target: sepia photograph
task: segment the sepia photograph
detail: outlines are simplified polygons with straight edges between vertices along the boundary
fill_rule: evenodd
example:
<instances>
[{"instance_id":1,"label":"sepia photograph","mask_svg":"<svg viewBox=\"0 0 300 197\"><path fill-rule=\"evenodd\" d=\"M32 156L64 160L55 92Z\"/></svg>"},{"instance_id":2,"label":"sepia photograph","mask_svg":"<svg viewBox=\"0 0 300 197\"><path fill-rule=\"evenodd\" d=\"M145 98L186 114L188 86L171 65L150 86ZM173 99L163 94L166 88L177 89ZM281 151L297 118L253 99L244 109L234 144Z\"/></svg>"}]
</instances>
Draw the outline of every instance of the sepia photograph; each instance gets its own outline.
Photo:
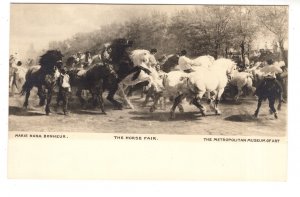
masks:
<instances>
[{"instance_id":1,"label":"sepia photograph","mask_svg":"<svg viewBox=\"0 0 300 197\"><path fill-rule=\"evenodd\" d=\"M287 180L288 115L289 95L288 86L290 5L214 4L169 4L49 3L10 3L9 30L8 93L8 127L7 174L10 179L64 179L155 180L283 181Z\"/></svg>"},{"instance_id":2,"label":"sepia photograph","mask_svg":"<svg viewBox=\"0 0 300 197\"><path fill-rule=\"evenodd\" d=\"M117 133L201 135L266 136L275 136L284 137L287 133L287 104L288 93L287 89L288 67L288 6L206 5L150 5L86 4L11 4L9 75L9 131Z\"/></svg>"}]
</instances>

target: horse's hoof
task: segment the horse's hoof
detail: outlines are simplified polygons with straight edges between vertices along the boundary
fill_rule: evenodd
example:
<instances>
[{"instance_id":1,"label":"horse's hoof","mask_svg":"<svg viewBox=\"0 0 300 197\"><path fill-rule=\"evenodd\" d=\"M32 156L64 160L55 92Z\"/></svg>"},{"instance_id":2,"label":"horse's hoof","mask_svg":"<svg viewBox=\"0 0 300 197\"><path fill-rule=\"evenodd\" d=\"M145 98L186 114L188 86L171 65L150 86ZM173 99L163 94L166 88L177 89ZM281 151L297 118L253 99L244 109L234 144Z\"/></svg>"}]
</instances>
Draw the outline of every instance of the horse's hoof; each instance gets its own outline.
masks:
<instances>
[{"instance_id":1,"label":"horse's hoof","mask_svg":"<svg viewBox=\"0 0 300 197\"><path fill-rule=\"evenodd\" d=\"M154 112L156 108L152 106L152 108L151 106L149 110L152 114Z\"/></svg>"},{"instance_id":2,"label":"horse's hoof","mask_svg":"<svg viewBox=\"0 0 300 197\"><path fill-rule=\"evenodd\" d=\"M107 113L106 112L102 112L103 115L107 115Z\"/></svg>"},{"instance_id":3,"label":"horse's hoof","mask_svg":"<svg viewBox=\"0 0 300 197\"><path fill-rule=\"evenodd\" d=\"M271 109L270 110L269 108L269 112L272 116L273 112Z\"/></svg>"},{"instance_id":4,"label":"horse's hoof","mask_svg":"<svg viewBox=\"0 0 300 197\"><path fill-rule=\"evenodd\" d=\"M278 105L277 110L281 111L279 110L281 110L281 105Z\"/></svg>"},{"instance_id":5,"label":"horse's hoof","mask_svg":"<svg viewBox=\"0 0 300 197\"><path fill-rule=\"evenodd\" d=\"M277 113L274 113L275 120L276 119L278 119L278 117Z\"/></svg>"},{"instance_id":6,"label":"horse's hoof","mask_svg":"<svg viewBox=\"0 0 300 197\"><path fill-rule=\"evenodd\" d=\"M179 111L180 113L184 113L184 109L181 107L180 106Z\"/></svg>"},{"instance_id":7,"label":"horse's hoof","mask_svg":"<svg viewBox=\"0 0 300 197\"><path fill-rule=\"evenodd\" d=\"M201 115L204 116L206 116L206 112L205 111L201 111Z\"/></svg>"},{"instance_id":8,"label":"horse's hoof","mask_svg":"<svg viewBox=\"0 0 300 197\"><path fill-rule=\"evenodd\" d=\"M218 109L215 113L217 115L221 115L221 113Z\"/></svg>"},{"instance_id":9,"label":"horse's hoof","mask_svg":"<svg viewBox=\"0 0 300 197\"><path fill-rule=\"evenodd\" d=\"M70 114L70 112L64 112L65 117L66 116L69 116Z\"/></svg>"},{"instance_id":10,"label":"horse's hoof","mask_svg":"<svg viewBox=\"0 0 300 197\"><path fill-rule=\"evenodd\" d=\"M120 104L117 105L113 108L116 110L122 110L123 108L124 107Z\"/></svg>"},{"instance_id":11,"label":"horse's hoof","mask_svg":"<svg viewBox=\"0 0 300 197\"><path fill-rule=\"evenodd\" d=\"M256 111L254 114L255 119L256 118L258 117L258 113Z\"/></svg>"}]
</instances>

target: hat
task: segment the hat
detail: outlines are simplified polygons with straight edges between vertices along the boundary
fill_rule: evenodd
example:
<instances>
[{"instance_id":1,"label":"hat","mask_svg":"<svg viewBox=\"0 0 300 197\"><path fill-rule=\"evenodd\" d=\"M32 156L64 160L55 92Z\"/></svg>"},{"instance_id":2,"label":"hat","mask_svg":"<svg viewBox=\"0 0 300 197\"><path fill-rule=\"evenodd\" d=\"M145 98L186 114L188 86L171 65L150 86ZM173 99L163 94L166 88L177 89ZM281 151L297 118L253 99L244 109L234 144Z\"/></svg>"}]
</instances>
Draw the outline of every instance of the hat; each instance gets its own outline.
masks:
<instances>
[{"instance_id":1,"label":"hat","mask_svg":"<svg viewBox=\"0 0 300 197\"><path fill-rule=\"evenodd\" d=\"M182 50L180 53L180 55L186 55L187 53L187 51L186 50Z\"/></svg>"},{"instance_id":2,"label":"hat","mask_svg":"<svg viewBox=\"0 0 300 197\"><path fill-rule=\"evenodd\" d=\"M155 48L154 48L150 50L150 53L157 53L157 49Z\"/></svg>"},{"instance_id":3,"label":"hat","mask_svg":"<svg viewBox=\"0 0 300 197\"><path fill-rule=\"evenodd\" d=\"M21 66L22 64L21 60L20 62L19 60L17 63L17 66Z\"/></svg>"}]
</instances>

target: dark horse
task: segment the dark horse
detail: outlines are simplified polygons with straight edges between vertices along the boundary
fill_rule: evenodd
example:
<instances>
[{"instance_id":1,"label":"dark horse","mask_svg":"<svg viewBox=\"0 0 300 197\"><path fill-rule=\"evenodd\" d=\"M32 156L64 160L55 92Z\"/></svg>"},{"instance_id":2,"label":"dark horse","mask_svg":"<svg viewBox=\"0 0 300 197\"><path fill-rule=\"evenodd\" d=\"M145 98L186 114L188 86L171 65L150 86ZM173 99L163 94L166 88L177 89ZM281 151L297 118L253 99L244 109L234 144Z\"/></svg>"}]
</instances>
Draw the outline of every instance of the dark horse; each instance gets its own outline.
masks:
<instances>
[{"instance_id":1,"label":"dark horse","mask_svg":"<svg viewBox=\"0 0 300 197\"><path fill-rule=\"evenodd\" d=\"M172 70L173 70L176 65L178 65L179 56L176 54L174 55L172 55L168 56L167 60L161 65L161 70L167 73L168 73Z\"/></svg>"},{"instance_id":2,"label":"dark horse","mask_svg":"<svg viewBox=\"0 0 300 197\"><path fill-rule=\"evenodd\" d=\"M278 118L276 110L274 106L275 104L275 100L278 99L279 103L277 108L278 108L279 111L281 107L282 97L282 89L281 85L277 82L275 78L269 79L270 78L265 78L260 85L259 84L256 90L256 94L258 97L258 103L257 108L254 115L256 117L258 116L259 110L261 106L262 102L268 99L269 103L270 112L273 113L274 113L274 117L277 119Z\"/></svg>"},{"instance_id":3,"label":"dark horse","mask_svg":"<svg viewBox=\"0 0 300 197\"><path fill-rule=\"evenodd\" d=\"M114 70L111 65L105 64L106 65L100 64L96 64L88 69L83 75L79 76L78 73L81 70L75 69L71 70L67 72L69 74L70 78L70 83L71 87L77 87L76 95L79 99L82 106L83 105L85 104L85 100L81 97L82 90L89 90L92 96L92 98L94 106L98 105L99 103L101 111L105 114L102 95L103 91L108 90L110 91L112 87L114 87L117 82L117 76Z\"/></svg>"},{"instance_id":4,"label":"dark horse","mask_svg":"<svg viewBox=\"0 0 300 197\"><path fill-rule=\"evenodd\" d=\"M81 95L82 90L89 90L92 96L92 100L94 105L95 106L99 104L102 112L105 113L103 102L102 93L106 90L108 90L108 94L107 99L113 104L116 109L122 109L122 104L114 99L114 95L118 89L118 85L121 80L129 74L130 74L133 68L133 64L127 51L128 48L132 46L132 42L126 39L119 38L112 41L110 45L111 51L109 55L110 62L106 62L99 63L91 67L83 74L79 76L78 73L81 70L75 69L70 69L68 73L70 77L70 81L71 87L77 87L76 94L80 101L84 107L85 101ZM70 57L66 63L69 68L76 63L74 58Z\"/></svg>"},{"instance_id":5,"label":"dark horse","mask_svg":"<svg viewBox=\"0 0 300 197\"><path fill-rule=\"evenodd\" d=\"M33 87L38 87L38 95L40 99L40 106L44 105L46 99L46 106L45 111L48 116L50 112L50 104L52 96L52 92L56 82L58 76L57 74L58 70L62 68L62 58L63 56L60 51L56 50L48 50L45 54L41 56L39 61L39 65L31 67L27 72L25 78L25 82L22 88L21 93L22 95L26 94L25 101L23 105L26 109L28 105L28 99L30 95L30 92Z\"/></svg>"}]
</instances>

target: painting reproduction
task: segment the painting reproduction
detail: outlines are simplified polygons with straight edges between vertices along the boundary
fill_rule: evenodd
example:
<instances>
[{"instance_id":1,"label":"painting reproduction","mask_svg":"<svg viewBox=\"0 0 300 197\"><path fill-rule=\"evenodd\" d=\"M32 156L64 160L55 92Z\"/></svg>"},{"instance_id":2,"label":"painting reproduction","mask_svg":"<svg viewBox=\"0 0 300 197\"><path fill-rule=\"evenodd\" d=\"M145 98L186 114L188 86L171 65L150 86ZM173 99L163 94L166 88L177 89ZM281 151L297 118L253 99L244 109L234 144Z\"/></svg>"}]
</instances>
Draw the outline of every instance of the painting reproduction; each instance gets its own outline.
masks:
<instances>
[{"instance_id":1,"label":"painting reproduction","mask_svg":"<svg viewBox=\"0 0 300 197\"><path fill-rule=\"evenodd\" d=\"M95 4L30 4L12 3L10 7L9 72L9 111L8 120L9 126L8 169L10 178L59 178L158 179L243 180L286 180L287 147L288 77L288 41L289 5L199 5ZM60 168L57 162L65 166L64 175L51 173ZM70 163L80 175L74 175L67 167ZM195 168L200 163L206 166L211 166L210 170ZM137 165L140 171L136 176L130 174ZM129 158L122 167L124 152ZM277 165L272 169L265 167L272 163ZM207 155L207 160L203 161L200 155ZM94 167L93 162L100 165L101 169ZM53 155L58 152L62 154L57 158ZM121 170L123 174L118 173L108 172ZM254 171L258 172L258 176L252 177ZM78 172L84 167L85 171Z\"/></svg>"}]
</instances>

